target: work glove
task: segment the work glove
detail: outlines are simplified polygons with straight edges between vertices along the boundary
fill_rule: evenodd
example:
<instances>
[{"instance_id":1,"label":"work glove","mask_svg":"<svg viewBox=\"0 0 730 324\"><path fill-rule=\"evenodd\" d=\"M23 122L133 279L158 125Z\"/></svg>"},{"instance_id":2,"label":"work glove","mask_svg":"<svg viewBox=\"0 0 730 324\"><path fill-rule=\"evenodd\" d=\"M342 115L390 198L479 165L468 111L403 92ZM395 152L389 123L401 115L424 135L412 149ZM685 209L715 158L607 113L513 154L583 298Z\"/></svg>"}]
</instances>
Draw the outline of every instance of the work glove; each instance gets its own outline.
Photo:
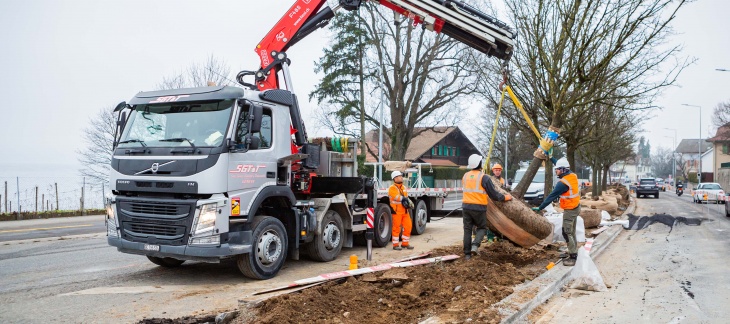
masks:
<instances>
[{"instance_id":1,"label":"work glove","mask_svg":"<svg viewBox=\"0 0 730 324\"><path fill-rule=\"evenodd\" d=\"M530 209L536 212L539 212L540 211L539 207L533 207Z\"/></svg>"},{"instance_id":2,"label":"work glove","mask_svg":"<svg viewBox=\"0 0 730 324\"><path fill-rule=\"evenodd\" d=\"M504 199L505 203L506 201L510 201L514 198L509 194L506 194L504 195Z\"/></svg>"}]
</instances>

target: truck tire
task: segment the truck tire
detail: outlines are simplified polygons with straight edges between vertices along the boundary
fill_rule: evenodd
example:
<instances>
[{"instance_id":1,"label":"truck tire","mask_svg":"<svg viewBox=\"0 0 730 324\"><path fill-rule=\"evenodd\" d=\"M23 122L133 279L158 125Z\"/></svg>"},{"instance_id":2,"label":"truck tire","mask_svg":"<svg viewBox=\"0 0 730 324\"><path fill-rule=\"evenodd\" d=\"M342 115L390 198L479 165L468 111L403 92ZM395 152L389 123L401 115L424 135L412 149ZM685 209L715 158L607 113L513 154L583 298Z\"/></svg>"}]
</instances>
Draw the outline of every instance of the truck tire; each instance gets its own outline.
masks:
<instances>
[{"instance_id":1,"label":"truck tire","mask_svg":"<svg viewBox=\"0 0 730 324\"><path fill-rule=\"evenodd\" d=\"M317 261L331 261L335 259L340 252L344 244L344 225L341 217L335 210L328 210L325 214L320 224L319 232L320 234L315 235L314 240L306 245L306 250L311 259Z\"/></svg>"},{"instance_id":2,"label":"truck tire","mask_svg":"<svg viewBox=\"0 0 730 324\"><path fill-rule=\"evenodd\" d=\"M425 232L428 218L428 210L426 202L423 200L417 200L415 208L411 211L412 225L412 230L411 235L420 235Z\"/></svg>"},{"instance_id":3,"label":"truck tire","mask_svg":"<svg viewBox=\"0 0 730 324\"><path fill-rule=\"evenodd\" d=\"M177 267L181 265L186 261L184 260L180 260L172 258L166 257L163 258L159 257L147 256L148 259L153 263L160 266L170 268Z\"/></svg>"},{"instance_id":4,"label":"truck tire","mask_svg":"<svg viewBox=\"0 0 730 324\"><path fill-rule=\"evenodd\" d=\"M378 247L384 247L391 242L392 230L392 216L390 207L386 204L381 203L376 206L374 210L374 233L373 246Z\"/></svg>"},{"instance_id":5,"label":"truck tire","mask_svg":"<svg viewBox=\"0 0 730 324\"><path fill-rule=\"evenodd\" d=\"M261 280L273 278L282 267L286 258L288 249L288 242L286 230L280 220L270 216L255 216L251 224L253 241L252 252L238 256L237 261L237 265L242 274L248 278Z\"/></svg>"}]
</instances>

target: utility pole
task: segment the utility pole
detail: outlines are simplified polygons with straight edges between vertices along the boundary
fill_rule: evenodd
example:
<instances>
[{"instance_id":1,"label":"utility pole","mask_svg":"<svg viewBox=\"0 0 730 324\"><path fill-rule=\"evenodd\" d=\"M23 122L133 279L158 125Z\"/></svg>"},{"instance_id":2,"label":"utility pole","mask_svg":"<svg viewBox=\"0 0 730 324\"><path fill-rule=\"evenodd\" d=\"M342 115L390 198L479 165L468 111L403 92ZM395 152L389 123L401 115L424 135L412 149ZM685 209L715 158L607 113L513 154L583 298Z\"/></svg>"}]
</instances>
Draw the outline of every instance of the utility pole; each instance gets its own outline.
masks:
<instances>
[{"instance_id":1,"label":"utility pole","mask_svg":"<svg viewBox=\"0 0 730 324\"><path fill-rule=\"evenodd\" d=\"M378 157L378 179L381 186L383 182L382 167L383 160L382 156L383 138L383 131L382 127L383 119L383 115L385 106L385 102L384 89L381 92L380 110L379 131Z\"/></svg>"},{"instance_id":2,"label":"utility pole","mask_svg":"<svg viewBox=\"0 0 730 324\"><path fill-rule=\"evenodd\" d=\"M7 181L5 181L4 184L4 191L5 193L4 197L5 209L5 213L8 213L8 203L7 199L8 195L8 189Z\"/></svg>"},{"instance_id":3,"label":"utility pole","mask_svg":"<svg viewBox=\"0 0 730 324\"><path fill-rule=\"evenodd\" d=\"M57 183L54 183L55 189L56 204L55 208L58 212L59 206L59 199Z\"/></svg>"},{"instance_id":4,"label":"utility pole","mask_svg":"<svg viewBox=\"0 0 730 324\"><path fill-rule=\"evenodd\" d=\"M83 179L83 183L81 191L80 205L81 209L81 215L84 216L84 211L85 185L85 176Z\"/></svg>"},{"instance_id":5,"label":"utility pole","mask_svg":"<svg viewBox=\"0 0 730 324\"><path fill-rule=\"evenodd\" d=\"M19 200L20 193L19 188L19 177L16 177L16 183L17 201L17 207L19 208L18 212L20 216L21 209L20 211L21 206Z\"/></svg>"},{"instance_id":6,"label":"utility pole","mask_svg":"<svg viewBox=\"0 0 730 324\"><path fill-rule=\"evenodd\" d=\"M37 217L38 211L38 188L36 185L35 190L35 213Z\"/></svg>"}]
</instances>

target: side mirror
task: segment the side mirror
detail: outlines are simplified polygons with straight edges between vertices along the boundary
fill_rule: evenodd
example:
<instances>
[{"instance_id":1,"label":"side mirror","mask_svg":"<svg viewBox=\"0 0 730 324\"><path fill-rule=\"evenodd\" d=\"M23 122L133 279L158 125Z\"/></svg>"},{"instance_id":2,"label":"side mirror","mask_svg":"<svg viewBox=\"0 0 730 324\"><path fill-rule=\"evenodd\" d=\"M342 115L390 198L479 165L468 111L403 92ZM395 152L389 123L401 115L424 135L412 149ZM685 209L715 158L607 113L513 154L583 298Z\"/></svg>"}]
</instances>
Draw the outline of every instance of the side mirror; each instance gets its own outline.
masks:
<instances>
[{"instance_id":1,"label":"side mirror","mask_svg":"<svg viewBox=\"0 0 730 324\"><path fill-rule=\"evenodd\" d=\"M251 150L255 150L259 149L260 145L260 139L259 137L255 137L250 134L248 135L247 136L247 141L249 142L248 149Z\"/></svg>"},{"instance_id":2,"label":"side mirror","mask_svg":"<svg viewBox=\"0 0 730 324\"><path fill-rule=\"evenodd\" d=\"M251 108L252 123L250 128L249 133L256 133L260 132L262 123L263 107L261 106L256 105L252 105Z\"/></svg>"},{"instance_id":3,"label":"side mirror","mask_svg":"<svg viewBox=\"0 0 730 324\"><path fill-rule=\"evenodd\" d=\"M127 103L124 101L122 101L115 107L114 112L118 112L122 110L127 107Z\"/></svg>"}]
</instances>

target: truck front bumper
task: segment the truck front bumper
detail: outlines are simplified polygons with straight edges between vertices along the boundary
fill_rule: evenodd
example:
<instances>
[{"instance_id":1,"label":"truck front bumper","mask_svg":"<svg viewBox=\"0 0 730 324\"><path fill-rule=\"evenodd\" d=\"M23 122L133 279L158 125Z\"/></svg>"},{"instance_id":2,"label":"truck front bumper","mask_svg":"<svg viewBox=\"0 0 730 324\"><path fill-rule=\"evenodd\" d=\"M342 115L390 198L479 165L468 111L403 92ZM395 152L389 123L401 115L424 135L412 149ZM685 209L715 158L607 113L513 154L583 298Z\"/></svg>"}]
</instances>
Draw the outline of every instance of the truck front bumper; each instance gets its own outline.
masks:
<instances>
[{"instance_id":1,"label":"truck front bumper","mask_svg":"<svg viewBox=\"0 0 730 324\"><path fill-rule=\"evenodd\" d=\"M219 245L196 245L192 246L188 245L173 246L169 245L159 245L159 251L151 251L145 249L146 243L129 241L119 237L108 236L107 239L109 245L117 247L118 251L125 253L143 255L157 257L166 257L183 260L188 260L217 263L221 260L237 255L249 253L252 251L251 238L251 231L245 232L237 232L237 242L228 241Z\"/></svg>"}]
</instances>

